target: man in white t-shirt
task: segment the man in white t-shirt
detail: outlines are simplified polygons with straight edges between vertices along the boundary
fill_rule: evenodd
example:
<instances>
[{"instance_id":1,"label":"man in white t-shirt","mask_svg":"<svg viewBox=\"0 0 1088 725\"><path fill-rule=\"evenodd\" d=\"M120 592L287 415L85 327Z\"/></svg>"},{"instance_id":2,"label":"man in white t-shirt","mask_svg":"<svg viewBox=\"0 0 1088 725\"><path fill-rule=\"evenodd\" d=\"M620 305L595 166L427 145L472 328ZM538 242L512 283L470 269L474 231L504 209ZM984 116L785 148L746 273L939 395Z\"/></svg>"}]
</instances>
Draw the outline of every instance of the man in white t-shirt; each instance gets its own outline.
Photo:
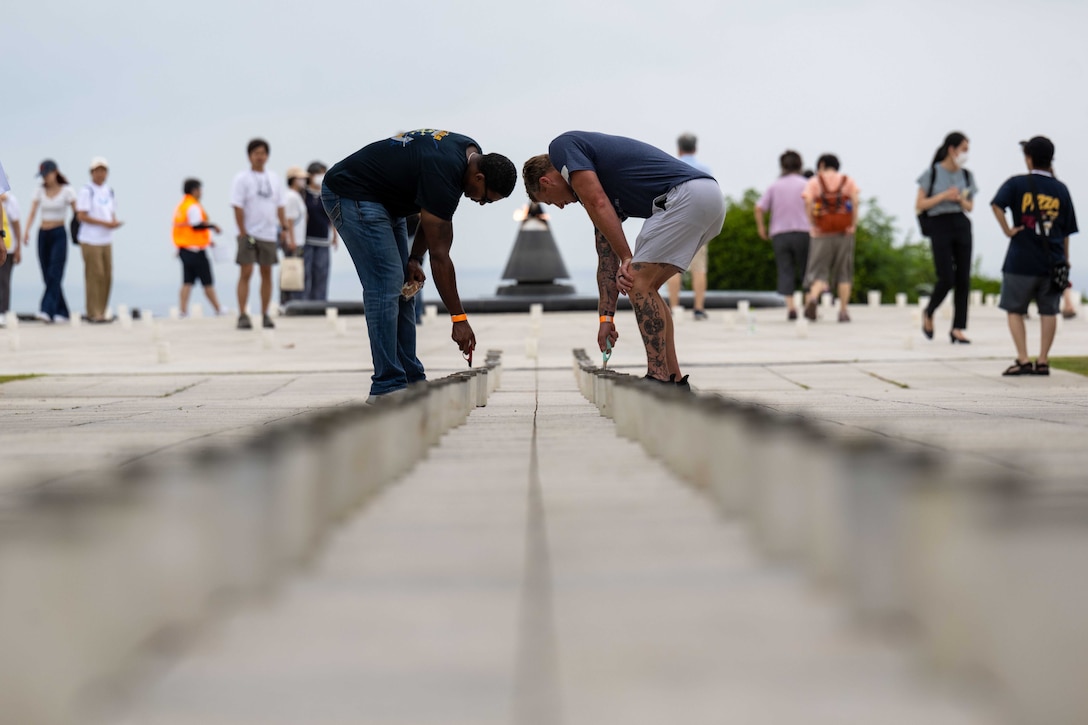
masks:
<instances>
[{"instance_id":1,"label":"man in white t-shirt","mask_svg":"<svg viewBox=\"0 0 1088 725\"><path fill-rule=\"evenodd\" d=\"M295 251L285 253L285 257L302 257L303 251L297 242L305 240L308 220L306 204L302 196L305 191L308 181L308 173L298 166L293 166L288 168L285 174L287 183L284 212L288 227L291 227L296 244ZM282 277L281 279L280 304L285 305L292 300L300 300L304 297L302 289L287 291L282 288Z\"/></svg>"},{"instance_id":2,"label":"man in white t-shirt","mask_svg":"<svg viewBox=\"0 0 1088 725\"><path fill-rule=\"evenodd\" d=\"M252 329L252 324L247 313L250 280L254 265L259 265L261 278L261 307L263 328L271 328L275 326L268 314L272 291L272 267L277 263L277 225L285 231L285 250L293 252L295 248L293 229L287 223L284 212L284 190L275 173L264 170L270 154L268 142L258 138L249 142L247 149L251 165L250 170L240 172L233 181L231 199L238 228L238 251L236 259L240 269L237 293L240 313L237 325L238 329Z\"/></svg>"},{"instance_id":3,"label":"man in white t-shirt","mask_svg":"<svg viewBox=\"0 0 1088 725\"><path fill-rule=\"evenodd\" d=\"M95 323L109 322L106 313L112 280L112 250L113 230L123 225L116 218L116 209L113 190L106 183L109 171L108 163L104 157L94 157L90 164L91 183L82 187L78 193L76 203L77 217L80 223L78 235L85 267L86 315L89 321Z\"/></svg>"}]
</instances>

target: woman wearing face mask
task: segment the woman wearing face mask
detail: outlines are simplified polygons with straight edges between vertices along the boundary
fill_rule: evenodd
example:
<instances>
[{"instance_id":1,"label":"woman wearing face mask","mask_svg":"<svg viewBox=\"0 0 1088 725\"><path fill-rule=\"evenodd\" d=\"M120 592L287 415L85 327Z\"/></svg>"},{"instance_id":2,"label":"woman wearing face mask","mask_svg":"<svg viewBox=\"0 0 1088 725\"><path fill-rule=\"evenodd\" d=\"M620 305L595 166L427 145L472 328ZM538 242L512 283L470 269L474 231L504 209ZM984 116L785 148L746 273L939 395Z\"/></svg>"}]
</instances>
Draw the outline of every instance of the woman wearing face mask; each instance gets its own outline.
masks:
<instances>
[{"instance_id":1,"label":"woman wearing face mask","mask_svg":"<svg viewBox=\"0 0 1088 725\"><path fill-rule=\"evenodd\" d=\"M308 174L296 165L288 168L285 175L288 188L285 194L284 216L294 232L293 240L303 240L307 225L307 208L303 198L308 180ZM303 299L303 291L286 291L281 288L280 297L281 310L292 300ZM302 247L298 245L288 245L285 240L282 244L285 257L301 257L303 253Z\"/></svg>"},{"instance_id":2,"label":"woman wearing face mask","mask_svg":"<svg viewBox=\"0 0 1088 725\"><path fill-rule=\"evenodd\" d=\"M937 278L930 302L923 315L922 330L926 337L932 339L934 331L933 314L950 290L954 288L954 318L950 337L951 343L970 343L964 334L966 328L972 257L972 227L966 213L972 210L974 197L977 192L972 176L966 168L970 141L961 132L949 133L936 153L931 166L917 178L918 187L916 210L925 227L924 232L930 238Z\"/></svg>"}]
</instances>

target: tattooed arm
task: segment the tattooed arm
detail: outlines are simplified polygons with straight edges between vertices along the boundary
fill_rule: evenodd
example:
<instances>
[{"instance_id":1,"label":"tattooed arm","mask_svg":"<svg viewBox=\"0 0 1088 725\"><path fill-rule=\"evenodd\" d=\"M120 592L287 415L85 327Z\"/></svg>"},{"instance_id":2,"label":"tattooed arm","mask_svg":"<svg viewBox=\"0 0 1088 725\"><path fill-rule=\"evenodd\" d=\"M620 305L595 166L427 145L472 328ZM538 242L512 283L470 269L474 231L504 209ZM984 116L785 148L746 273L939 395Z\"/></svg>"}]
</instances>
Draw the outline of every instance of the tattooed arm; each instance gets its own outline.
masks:
<instances>
[{"instance_id":1,"label":"tattooed arm","mask_svg":"<svg viewBox=\"0 0 1088 725\"><path fill-rule=\"evenodd\" d=\"M599 229L594 229L595 242L598 258L597 281L599 292L598 312L600 317L613 317L616 310L619 292L617 281L617 277L620 261ZM606 341L610 339L613 345L618 339L618 334L613 322L605 321L600 323L598 335L599 346L602 352L606 349Z\"/></svg>"}]
</instances>

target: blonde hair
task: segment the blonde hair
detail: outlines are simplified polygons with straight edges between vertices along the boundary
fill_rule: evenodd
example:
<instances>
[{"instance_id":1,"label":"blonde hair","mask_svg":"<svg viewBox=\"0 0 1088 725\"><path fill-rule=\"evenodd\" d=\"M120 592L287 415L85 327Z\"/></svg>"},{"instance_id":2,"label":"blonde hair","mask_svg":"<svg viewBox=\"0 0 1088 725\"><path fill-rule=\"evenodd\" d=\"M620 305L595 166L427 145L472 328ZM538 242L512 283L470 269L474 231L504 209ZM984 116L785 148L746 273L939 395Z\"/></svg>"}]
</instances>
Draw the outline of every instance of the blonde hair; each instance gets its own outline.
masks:
<instances>
[{"instance_id":1,"label":"blonde hair","mask_svg":"<svg viewBox=\"0 0 1088 725\"><path fill-rule=\"evenodd\" d=\"M548 154L542 154L530 158L523 165L522 175L527 194L531 200L536 201L536 193L539 192L540 184L540 179L550 171L554 169Z\"/></svg>"}]
</instances>

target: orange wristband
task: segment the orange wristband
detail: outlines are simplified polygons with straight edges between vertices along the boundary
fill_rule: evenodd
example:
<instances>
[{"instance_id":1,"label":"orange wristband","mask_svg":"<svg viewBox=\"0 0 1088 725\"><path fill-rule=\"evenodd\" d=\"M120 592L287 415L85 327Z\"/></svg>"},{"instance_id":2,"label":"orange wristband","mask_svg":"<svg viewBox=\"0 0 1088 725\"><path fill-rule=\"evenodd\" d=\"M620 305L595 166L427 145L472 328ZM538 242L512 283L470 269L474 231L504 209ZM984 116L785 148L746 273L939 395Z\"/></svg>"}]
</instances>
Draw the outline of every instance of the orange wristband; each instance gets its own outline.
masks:
<instances>
[{"instance_id":1,"label":"orange wristband","mask_svg":"<svg viewBox=\"0 0 1088 725\"><path fill-rule=\"evenodd\" d=\"M451 317L451 321L454 323L467 321L467 314L461 313L463 314L453 315Z\"/></svg>"},{"instance_id":2,"label":"orange wristband","mask_svg":"<svg viewBox=\"0 0 1088 725\"><path fill-rule=\"evenodd\" d=\"M600 316L599 321L602 323L608 322L609 323L613 322L613 317L608 315L604 315Z\"/></svg>"}]
</instances>

